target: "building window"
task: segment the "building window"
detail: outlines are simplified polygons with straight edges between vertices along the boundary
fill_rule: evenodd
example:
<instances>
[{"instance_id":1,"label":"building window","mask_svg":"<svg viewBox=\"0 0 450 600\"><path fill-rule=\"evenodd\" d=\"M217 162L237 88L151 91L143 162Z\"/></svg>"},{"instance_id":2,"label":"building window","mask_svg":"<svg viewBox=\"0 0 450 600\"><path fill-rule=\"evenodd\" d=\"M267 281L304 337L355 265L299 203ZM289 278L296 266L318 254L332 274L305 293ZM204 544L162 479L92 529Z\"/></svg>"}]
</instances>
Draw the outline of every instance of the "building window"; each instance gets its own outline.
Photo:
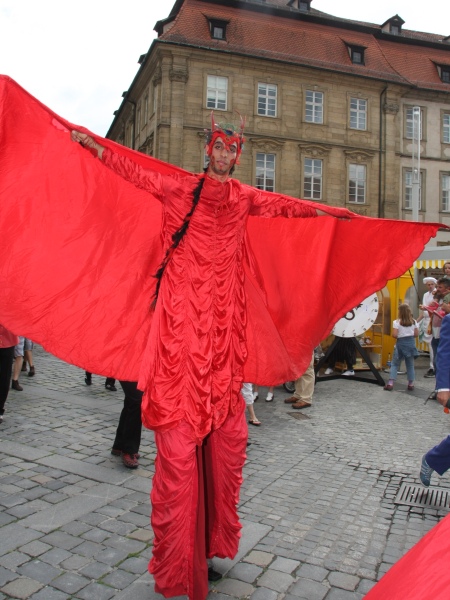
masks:
<instances>
[{"instance_id":1,"label":"building window","mask_svg":"<svg viewBox=\"0 0 450 600\"><path fill-rule=\"evenodd\" d=\"M450 174L442 174L441 179L441 187L442 209L443 212L450 212Z\"/></svg>"},{"instance_id":2,"label":"building window","mask_svg":"<svg viewBox=\"0 0 450 600\"><path fill-rule=\"evenodd\" d=\"M153 113L156 113L158 104L158 86L154 86L153 89Z\"/></svg>"},{"instance_id":3,"label":"building window","mask_svg":"<svg viewBox=\"0 0 450 600\"><path fill-rule=\"evenodd\" d=\"M126 145L130 148L134 149L134 123L131 121L129 121L127 128L126 141Z\"/></svg>"},{"instance_id":4,"label":"building window","mask_svg":"<svg viewBox=\"0 0 450 600\"><path fill-rule=\"evenodd\" d=\"M366 165L350 164L349 167L349 202L361 204L365 203L366 199Z\"/></svg>"},{"instance_id":5,"label":"building window","mask_svg":"<svg viewBox=\"0 0 450 600\"><path fill-rule=\"evenodd\" d=\"M352 61L352 63L357 64L364 64L364 53L359 50L352 49L351 57Z\"/></svg>"},{"instance_id":6,"label":"building window","mask_svg":"<svg viewBox=\"0 0 450 600\"><path fill-rule=\"evenodd\" d=\"M305 199L309 199L318 200L322 199L322 187L323 165L323 161L319 159L312 159L306 158L304 161L304 182L303 195Z\"/></svg>"},{"instance_id":7,"label":"building window","mask_svg":"<svg viewBox=\"0 0 450 600\"><path fill-rule=\"evenodd\" d=\"M365 47L361 46L347 45L348 50L350 58L353 64L362 65L364 65L364 57Z\"/></svg>"},{"instance_id":8,"label":"building window","mask_svg":"<svg viewBox=\"0 0 450 600\"><path fill-rule=\"evenodd\" d=\"M321 92L311 91L307 90L306 93L305 118L305 122L318 123L323 123L323 93Z\"/></svg>"},{"instance_id":9,"label":"building window","mask_svg":"<svg viewBox=\"0 0 450 600\"><path fill-rule=\"evenodd\" d=\"M310 10L310 4L311 0L296 0L293 4L294 7L303 12L309 12Z\"/></svg>"},{"instance_id":10,"label":"building window","mask_svg":"<svg viewBox=\"0 0 450 600\"><path fill-rule=\"evenodd\" d=\"M211 19L209 22L211 38L221 40L226 40L226 29L228 22L226 21Z\"/></svg>"},{"instance_id":11,"label":"building window","mask_svg":"<svg viewBox=\"0 0 450 600\"><path fill-rule=\"evenodd\" d=\"M350 100L350 128L362 130L366 130L367 126L367 101L362 99L352 98Z\"/></svg>"},{"instance_id":12,"label":"building window","mask_svg":"<svg viewBox=\"0 0 450 600\"><path fill-rule=\"evenodd\" d=\"M413 121L414 123L413 114L413 108L406 108L406 133L405 137L408 139L413 139ZM420 114L421 115L420 122L420 134L419 139L422 140L423 124L423 112L421 109Z\"/></svg>"},{"instance_id":13,"label":"building window","mask_svg":"<svg viewBox=\"0 0 450 600\"><path fill-rule=\"evenodd\" d=\"M141 104L139 103L137 107L136 114L136 122L137 132L139 133L141 129Z\"/></svg>"},{"instance_id":14,"label":"building window","mask_svg":"<svg viewBox=\"0 0 450 600\"><path fill-rule=\"evenodd\" d=\"M394 35L399 35L401 31L401 27L397 24L392 23L390 26L390 33Z\"/></svg>"},{"instance_id":15,"label":"building window","mask_svg":"<svg viewBox=\"0 0 450 600\"><path fill-rule=\"evenodd\" d=\"M436 64L436 65L438 72L440 78L443 83L450 83L450 65L448 65Z\"/></svg>"},{"instance_id":16,"label":"building window","mask_svg":"<svg viewBox=\"0 0 450 600\"><path fill-rule=\"evenodd\" d=\"M443 142L449 144L450 142L450 114L448 113L444 113L443 116Z\"/></svg>"},{"instance_id":17,"label":"building window","mask_svg":"<svg viewBox=\"0 0 450 600\"><path fill-rule=\"evenodd\" d=\"M222 110L227 110L227 95L228 79L227 77L213 76L208 75L207 80L207 108Z\"/></svg>"},{"instance_id":18,"label":"building window","mask_svg":"<svg viewBox=\"0 0 450 600\"><path fill-rule=\"evenodd\" d=\"M404 208L407 210L412 210L413 206L413 201L412 203L413 195L413 174L411 170L406 170L404 176ZM420 173L419 199L419 205L418 209L422 211L422 173Z\"/></svg>"},{"instance_id":19,"label":"building window","mask_svg":"<svg viewBox=\"0 0 450 600\"><path fill-rule=\"evenodd\" d=\"M259 189L273 192L275 189L275 154L256 153L256 187Z\"/></svg>"},{"instance_id":20,"label":"building window","mask_svg":"<svg viewBox=\"0 0 450 600\"><path fill-rule=\"evenodd\" d=\"M149 96L148 92L147 92L144 98L144 123L145 125L148 121L148 117L149 101Z\"/></svg>"},{"instance_id":21,"label":"building window","mask_svg":"<svg viewBox=\"0 0 450 600\"><path fill-rule=\"evenodd\" d=\"M257 111L258 115L265 116L276 117L277 111L277 85L258 83L258 106Z\"/></svg>"}]
</instances>

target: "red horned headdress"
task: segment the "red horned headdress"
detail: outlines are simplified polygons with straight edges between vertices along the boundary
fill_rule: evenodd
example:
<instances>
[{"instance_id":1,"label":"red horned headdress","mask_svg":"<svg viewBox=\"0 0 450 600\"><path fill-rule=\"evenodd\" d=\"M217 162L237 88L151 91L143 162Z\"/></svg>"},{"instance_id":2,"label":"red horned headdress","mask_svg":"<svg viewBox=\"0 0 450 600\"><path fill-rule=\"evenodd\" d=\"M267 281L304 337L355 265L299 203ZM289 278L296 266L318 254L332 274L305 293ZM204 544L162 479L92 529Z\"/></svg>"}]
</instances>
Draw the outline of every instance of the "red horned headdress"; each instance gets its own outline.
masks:
<instances>
[{"instance_id":1,"label":"red horned headdress","mask_svg":"<svg viewBox=\"0 0 450 600\"><path fill-rule=\"evenodd\" d=\"M206 134L206 142L207 154L211 155L212 148L215 141L219 136L227 146L233 143L237 143L237 149L236 164L239 164L239 158L242 151L245 139L243 134L246 122L246 118L238 114L240 118L240 124L238 129L233 123L216 123L213 111L211 111L211 130L205 130Z\"/></svg>"}]
</instances>

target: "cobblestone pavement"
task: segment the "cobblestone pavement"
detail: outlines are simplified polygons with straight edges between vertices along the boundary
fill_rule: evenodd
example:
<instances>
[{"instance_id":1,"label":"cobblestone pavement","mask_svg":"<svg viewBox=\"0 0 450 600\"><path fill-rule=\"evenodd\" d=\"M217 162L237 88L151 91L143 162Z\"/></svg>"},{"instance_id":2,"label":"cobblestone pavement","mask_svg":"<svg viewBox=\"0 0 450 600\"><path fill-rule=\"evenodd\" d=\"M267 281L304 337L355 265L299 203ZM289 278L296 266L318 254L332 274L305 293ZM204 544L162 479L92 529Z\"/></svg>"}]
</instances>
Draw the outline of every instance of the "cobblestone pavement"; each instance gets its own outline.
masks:
<instances>
[{"instance_id":1,"label":"cobblestone pavement","mask_svg":"<svg viewBox=\"0 0 450 600\"><path fill-rule=\"evenodd\" d=\"M390 567L447 513L447 509L412 507L393 503L401 483L417 484L421 454L448 434L450 422L436 401L423 402L433 388L434 380L422 378L427 366L424 357L417 360L416 391L406 392L405 376L400 376L395 392L386 392L379 386L341 378L318 382L312 408L296 412L282 401L289 395L280 387L275 390L275 402L265 403L264 388L254 408L263 426L252 428L240 504L244 530L237 559L214 562L225 577L210 589L209 600L248 598L255 600L359 600ZM61 362L37 347L35 351L36 377L20 376L24 392L10 391L4 423L0 427L0 598L43 600L81 599L86 600L154 600L163 598L154 592L147 566L151 554L152 532L149 523L149 493L156 452L151 431L144 430L139 470L128 471L110 451L123 399L122 392L105 391L103 378L93 376L93 386L85 387L83 371ZM435 476L434 484L450 491L450 478Z\"/></svg>"}]
</instances>

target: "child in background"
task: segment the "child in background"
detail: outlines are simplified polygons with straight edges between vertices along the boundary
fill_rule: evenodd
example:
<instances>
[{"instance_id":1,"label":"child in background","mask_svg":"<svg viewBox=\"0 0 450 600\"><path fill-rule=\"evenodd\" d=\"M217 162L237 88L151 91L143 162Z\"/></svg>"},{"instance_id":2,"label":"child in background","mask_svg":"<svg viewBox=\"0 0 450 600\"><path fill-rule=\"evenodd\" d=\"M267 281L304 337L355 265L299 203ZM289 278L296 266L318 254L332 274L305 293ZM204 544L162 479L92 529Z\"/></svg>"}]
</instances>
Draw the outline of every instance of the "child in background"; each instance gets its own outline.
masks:
<instances>
[{"instance_id":1,"label":"child in background","mask_svg":"<svg viewBox=\"0 0 450 600\"><path fill-rule=\"evenodd\" d=\"M414 360L418 355L415 340L418 336L418 327L417 323L414 319L410 307L406 304L400 304L398 314L398 319L393 322L393 328L392 335L397 341L394 351L389 380L383 390L392 391L394 382L396 380L398 368L402 359L404 359L406 364L408 383L407 389L411 391L414 389L415 372L414 369Z\"/></svg>"},{"instance_id":2,"label":"child in background","mask_svg":"<svg viewBox=\"0 0 450 600\"><path fill-rule=\"evenodd\" d=\"M253 402L254 404L252 385L251 383L243 383L241 392L246 404L250 419L249 418L249 423L256 426L260 426L261 422L258 420L254 411Z\"/></svg>"}]
</instances>

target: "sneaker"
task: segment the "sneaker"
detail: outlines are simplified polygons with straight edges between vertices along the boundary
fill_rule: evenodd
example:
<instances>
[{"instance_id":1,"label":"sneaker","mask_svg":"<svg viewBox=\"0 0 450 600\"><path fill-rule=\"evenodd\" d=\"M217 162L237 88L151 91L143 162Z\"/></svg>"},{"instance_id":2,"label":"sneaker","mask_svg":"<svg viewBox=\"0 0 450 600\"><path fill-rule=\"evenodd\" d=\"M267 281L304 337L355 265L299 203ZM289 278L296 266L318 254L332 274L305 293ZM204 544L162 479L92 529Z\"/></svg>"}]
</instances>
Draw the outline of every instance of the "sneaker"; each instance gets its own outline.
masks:
<instances>
[{"instance_id":1,"label":"sneaker","mask_svg":"<svg viewBox=\"0 0 450 600\"><path fill-rule=\"evenodd\" d=\"M12 389L13 389L17 391L23 391L23 387L20 385L18 380L12 380L11 390Z\"/></svg>"},{"instance_id":2,"label":"sneaker","mask_svg":"<svg viewBox=\"0 0 450 600\"><path fill-rule=\"evenodd\" d=\"M324 374L326 375L330 375L335 371L331 368L329 367L325 370Z\"/></svg>"},{"instance_id":3,"label":"sneaker","mask_svg":"<svg viewBox=\"0 0 450 600\"><path fill-rule=\"evenodd\" d=\"M435 377L435 373L434 369L430 368L424 375L425 378L433 378Z\"/></svg>"},{"instance_id":4,"label":"sneaker","mask_svg":"<svg viewBox=\"0 0 450 600\"><path fill-rule=\"evenodd\" d=\"M341 376L354 376L355 374L354 370L347 370L341 374L343 375Z\"/></svg>"},{"instance_id":5,"label":"sneaker","mask_svg":"<svg viewBox=\"0 0 450 600\"><path fill-rule=\"evenodd\" d=\"M272 402L274 397L274 394L271 392L269 392L266 397L266 402Z\"/></svg>"},{"instance_id":6,"label":"sneaker","mask_svg":"<svg viewBox=\"0 0 450 600\"><path fill-rule=\"evenodd\" d=\"M115 385L111 383L106 383L105 386L106 389L110 391L117 391L117 389Z\"/></svg>"},{"instance_id":7,"label":"sneaker","mask_svg":"<svg viewBox=\"0 0 450 600\"><path fill-rule=\"evenodd\" d=\"M423 485L427 487L429 487L429 486L431 482L431 476L434 470L430 467L426 461L425 455L423 455L421 463L420 475L420 479Z\"/></svg>"},{"instance_id":8,"label":"sneaker","mask_svg":"<svg viewBox=\"0 0 450 600\"><path fill-rule=\"evenodd\" d=\"M122 453L122 461L125 467L126 467L130 469L134 469L138 468L139 464L138 461L137 454L132 454Z\"/></svg>"}]
</instances>

